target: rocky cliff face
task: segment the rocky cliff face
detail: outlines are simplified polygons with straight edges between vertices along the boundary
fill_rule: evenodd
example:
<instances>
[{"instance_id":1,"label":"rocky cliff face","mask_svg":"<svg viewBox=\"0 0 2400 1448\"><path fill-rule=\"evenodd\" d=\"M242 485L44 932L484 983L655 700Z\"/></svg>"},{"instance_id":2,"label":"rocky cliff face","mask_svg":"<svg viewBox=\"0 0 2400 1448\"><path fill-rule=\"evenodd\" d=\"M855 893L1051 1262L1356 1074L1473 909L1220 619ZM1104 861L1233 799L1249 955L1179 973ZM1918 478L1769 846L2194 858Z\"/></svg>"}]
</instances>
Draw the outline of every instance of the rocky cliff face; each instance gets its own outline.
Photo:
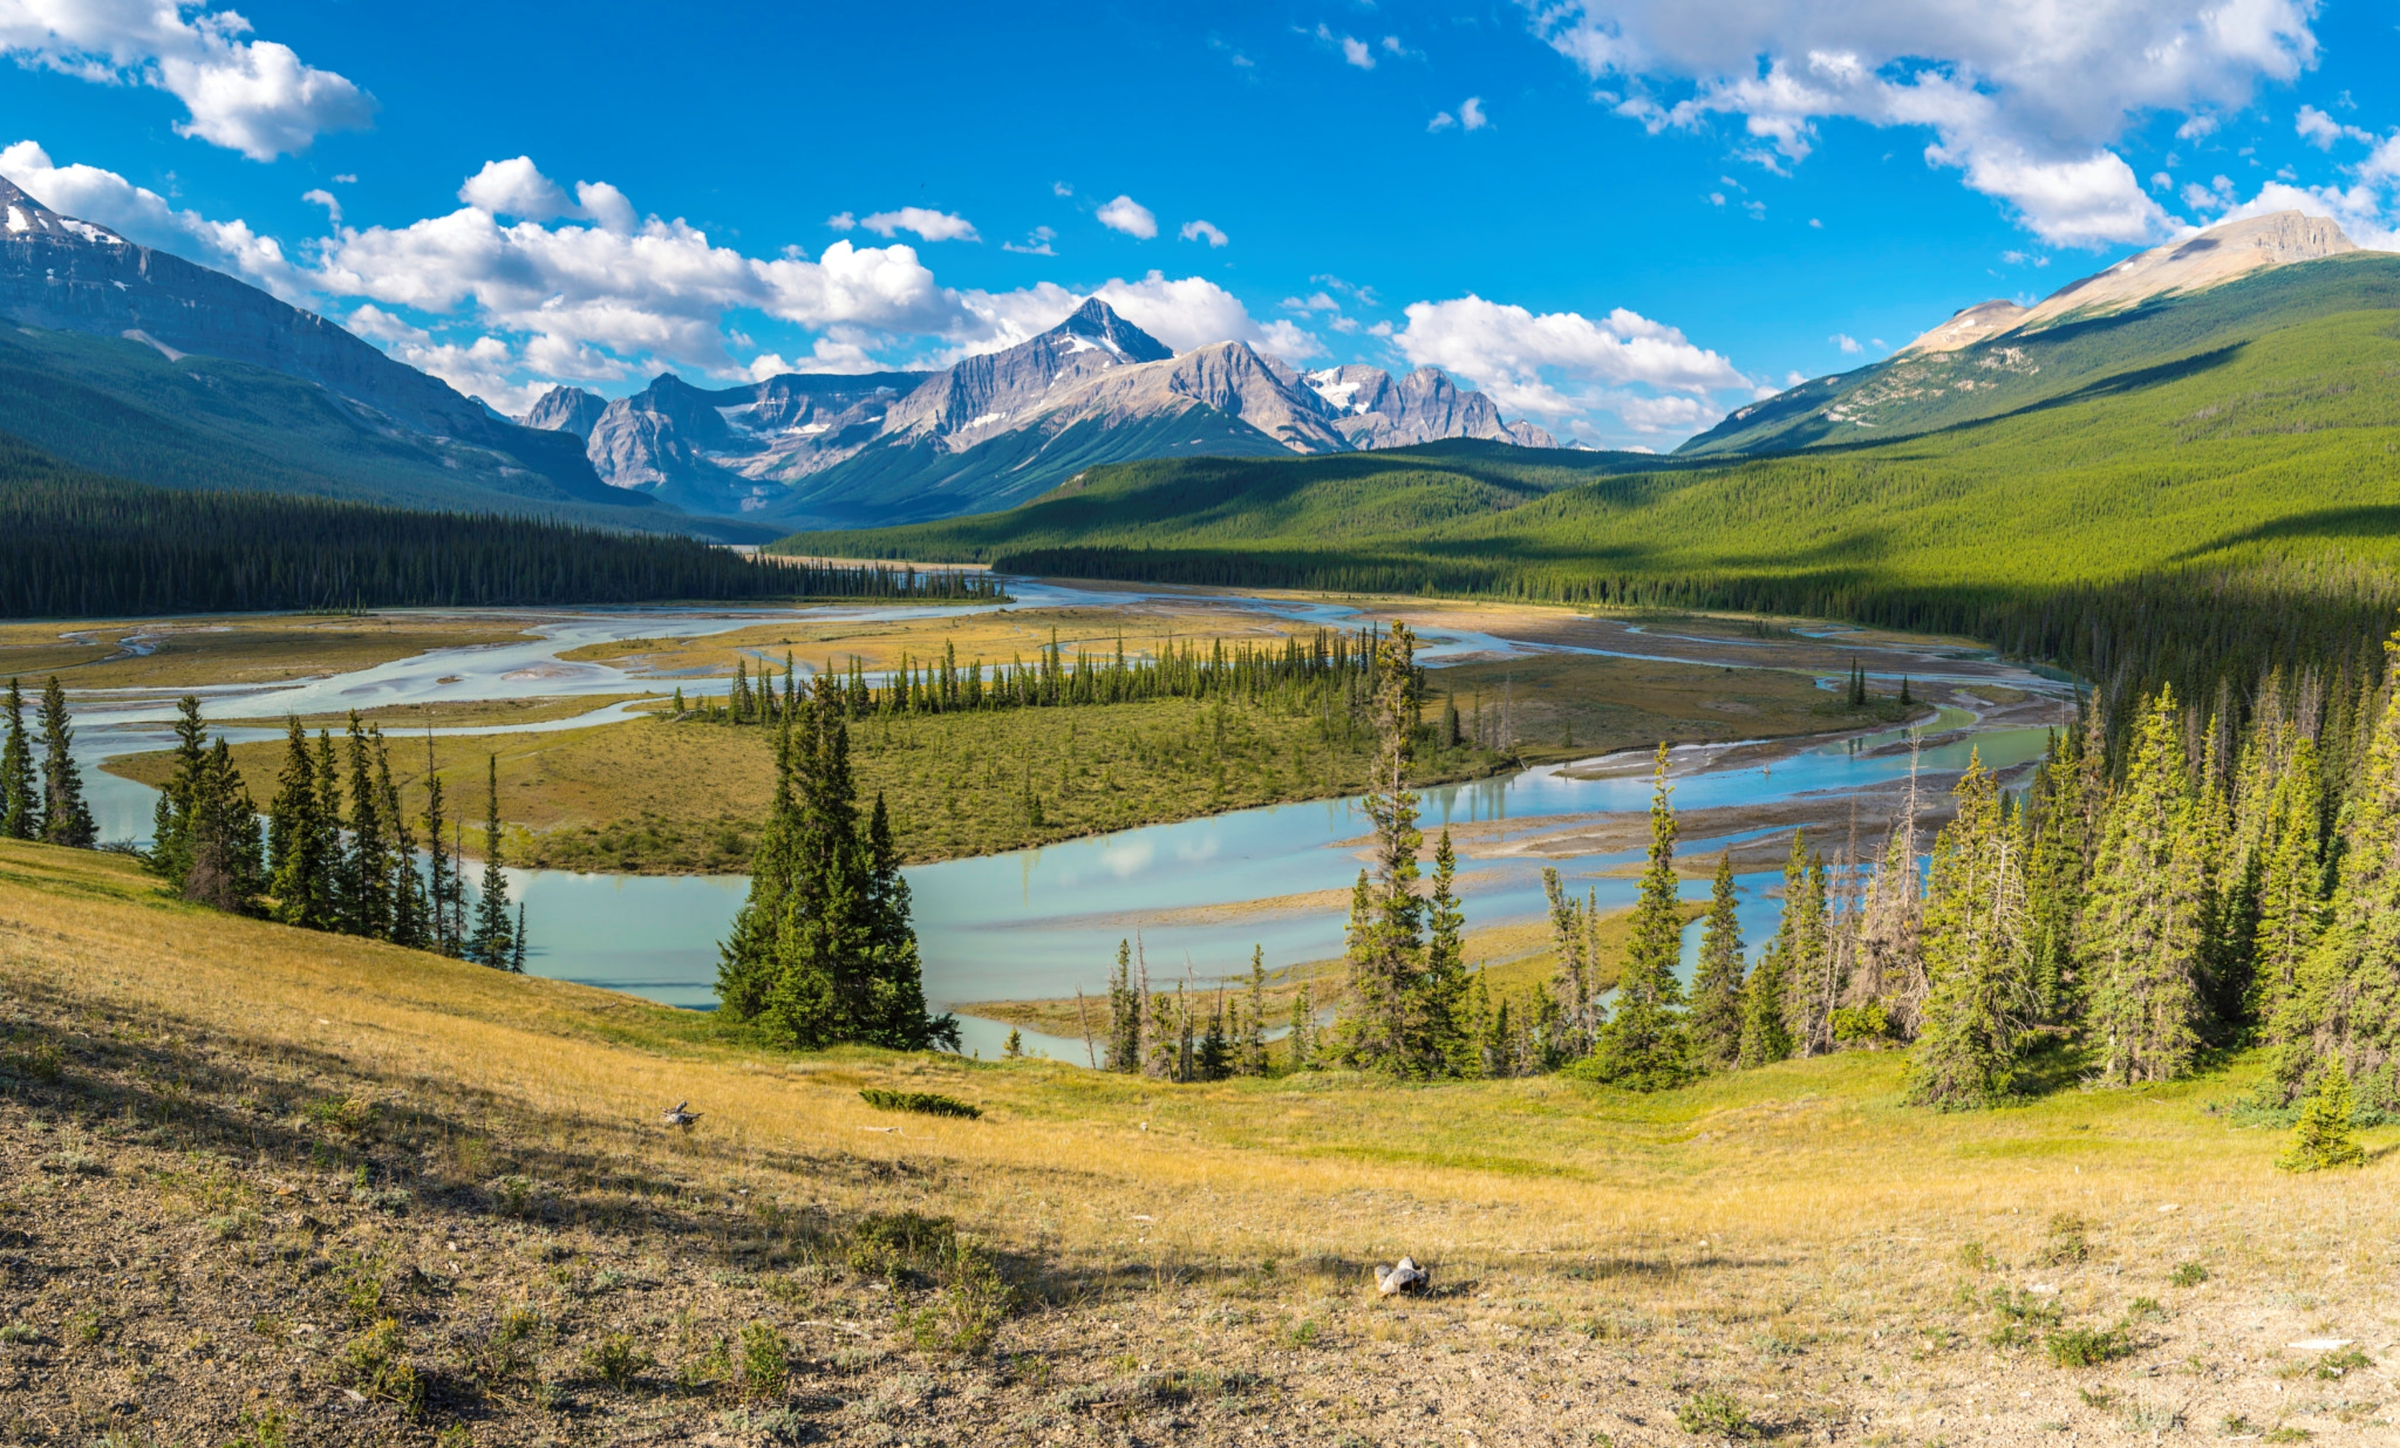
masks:
<instances>
[{"instance_id":1,"label":"rocky cliff face","mask_svg":"<svg viewBox=\"0 0 2400 1448\"><path fill-rule=\"evenodd\" d=\"M521 421L524 426L540 430L564 432L587 440L607 405L607 399L585 389L556 386L545 393Z\"/></svg>"},{"instance_id":2,"label":"rocky cliff face","mask_svg":"<svg viewBox=\"0 0 2400 1448\"><path fill-rule=\"evenodd\" d=\"M1352 447L1363 449L1401 447L1455 438L1471 438L1538 446L1556 446L1548 433L1528 423L1504 423L1495 405L1483 393L1461 389L1441 370L1424 366L1396 380L1383 370L1358 364L1306 373L1307 384L1336 413L1336 425ZM1523 438L1540 438L1528 444Z\"/></svg>"},{"instance_id":3,"label":"rocky cliff face","mask_svg":"<svg viewBox=\"0 0 2400 1448\"><path fill-rule=\"evenodd\" d=\"M1106 304L1094 298L1053 329L1015 347L965 360L931 378L895 406L886 421L885 434L907 441L931 439L952 452L962 452L1005 432L1017 430L1055 411L1065 389L1119 369L1172 360L1172 351L1114 313Z\"/></svg>"}]
</instances>

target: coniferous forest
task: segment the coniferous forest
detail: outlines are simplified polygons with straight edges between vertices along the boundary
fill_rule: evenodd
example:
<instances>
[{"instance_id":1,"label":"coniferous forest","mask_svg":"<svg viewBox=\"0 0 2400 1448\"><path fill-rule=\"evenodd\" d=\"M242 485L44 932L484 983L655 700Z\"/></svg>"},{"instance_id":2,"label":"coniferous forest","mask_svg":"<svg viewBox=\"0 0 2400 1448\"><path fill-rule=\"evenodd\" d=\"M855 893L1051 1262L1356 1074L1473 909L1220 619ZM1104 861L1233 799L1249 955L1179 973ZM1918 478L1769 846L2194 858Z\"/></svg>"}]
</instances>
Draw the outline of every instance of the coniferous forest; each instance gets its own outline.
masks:
<instances>
[{"instance_id":1,"label":"coniferous forest","mask_svg":"<svg viewBox=\"0 0 2400 1448\"><path fill-rule=\"evenodd\" d=\"M175 491L76 472L0 437L0 617L56 617L409 606L596 604L678 600L743 601L802 597L965 598L989 596L992 587L981 574L792 562L762 563L693 538L603 531L529 517L423 512L268 493Z\"/></svg>"}]
</instances>

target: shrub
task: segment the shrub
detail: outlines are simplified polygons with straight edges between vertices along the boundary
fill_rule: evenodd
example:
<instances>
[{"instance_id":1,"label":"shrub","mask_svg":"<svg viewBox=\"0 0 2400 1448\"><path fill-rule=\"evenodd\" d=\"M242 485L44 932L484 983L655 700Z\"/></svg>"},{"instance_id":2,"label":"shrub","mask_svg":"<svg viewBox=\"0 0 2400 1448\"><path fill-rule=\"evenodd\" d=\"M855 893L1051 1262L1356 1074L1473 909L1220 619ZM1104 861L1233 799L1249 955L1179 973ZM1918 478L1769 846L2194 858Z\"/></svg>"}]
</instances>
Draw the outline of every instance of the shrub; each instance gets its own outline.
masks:
<instances>
[{"instance_id":1,"label":"shrub","mask_svg":"<svg viewBox=\"0 0 2400 1448\"><path fill-rule=\"evenodd\" d=\"M599 1343L587 1349L585 1356L586 1364L605 1383L620 1390L627 1388L644 1372L654 1365L654 1359L640 1350L631 1334L619 1332L610 1334Z\"/></svg>"},{"instance_id":2,"label":"shrub","mask_svg":"<svg viewBox=\"0 0 2400 1448\"><path fill-rule=\"evenodd\" d=\"M2313 1376L2323 1380L2339 1379L2350 1371L2374 1366L2373 1361L2361 1350L2354 1346L2328 1353L2319 1359L2314 1369Z\"/></svg>"},{"instance_id":3,"label":"shrub","mask_svg":"<svg viewBox=\"0 0 2400 1448\"><path fill-rule=\"evenodd\" d=\"M738 1391L744 1400L757 1401L779 1395L784 1389L789 1372L790 1350L788 1340L770 1324L755 1320L743 1329L740 1339Z\"/></svg>"},{"instance_id":4,"label":"shrub","mask_svg":"<svg viewBox=\"0 0 2400 1448\"><path fill-rule=\"evenodd\" d=\"M1676 1407L1676 1422L1686 1433L1723 1438L1747 1438L1755 1436L1758 1431L1747 1410L1735 1396L1721 1390L1707 1390Z\"/></svg>"},{"instance_id":5,"label":"shrub","mask_svg":"<svg viewBox=\"0 0 2400 1448\"><path fill-rule=\"evenodd\" d=\"M2061 1367L2088 1367L2119 1359L2130 1354L2132 1348L2129 1332L2122 1325L2104 1329L2061 1329L2051 1332L2045 1340L2045 1347L2052 1361Z\"/></svg>"},{"instance_id":6,"label":"shrub","mask_svg":"<svg viewBox=\"0 0 2400 1448\"><path fill-rule=\"evenodd\" d=\"M391 1402L407 1416L413 1416L424 1406L425 1382L406 1358L404 1334L399 1322L387 1316L362 1331L346 1346L336 1366L343 1380L365 1395Z\"/></svg>"},{"instance_id":7,"label":"shrub","mask_svg":"<svg viewBox=\"0 0 2400 1448\"><path fill-rule=\"evenodd\" d=\"M2364 1164L2365 1152L2352 1134L2354 1124L2350 1086L2340 1061L2336 1060L2325 1070L2301 1114L2288 1151L2275 1162L2279 1168L2299 1173Z\"/></svg>"},{"instance_id":8,"label":"shrub","mask_svg":"<svg viewBox=\"0 0 2400 1448\"><path fill-rule=\"evenodd\" d=\"M936 1116L972 1119L979 1118L982 1113L979 1107L938 1093L893 1091L879 1088L865 1088L859 1094L867 1104L882 1110L911 1112Z\"/></svg>"},{"instance_id":9,"label":"shrub","mask_svg":"<svg viewBox=\"0 0 2400 1448\"><path fill-rule=\"evenodd\" d=\"M1015 1293L1000 1274L988 1251L952 1236L938 1267L938 1293L930 1303L905 1317L904 1322L921 1350L973 1357L989 1349L1015 1303Z\"/></svg>"},{"instance_id":10,"label":"shrub","mask_svg":"<svg viewBox=\"0 0 2400 1448\"><path fill-rule=\"evenodd\" d=\"M2211 1275L2210 1270L2205 1264L2195 1261L2187 1261L2176 1266L2169 1278L2172 1285L2179 1287L2193 1287L2208 1281Z\"/></svg>"},{"instance_id":11,"label":"shrub","mask_svg":"<svg viewBox=\"0 0 2400 1448\"><path fill-rule=\"evenodd\" d=\"M904 1271L936 1265L955 1246L955 1228L949 1219L906 1212L863 1217L852 1229L847 1261L853 1271L896 1281Z\"/></svg>"},{"instance_id":12,"label":"shrub","mask_svg":"<svg viewBox=\"0 0 2400 1448\"><path fill-rule=\"evenodd\" d=\"M2081 1218L2073 1214L2061 1213L2053 1216L2049 1224L2050 1238L2038 1260L2044 1266L2065 1266L2083 1262L2089 1257L2088 1224Z\"/></svg>"}]
</instances>

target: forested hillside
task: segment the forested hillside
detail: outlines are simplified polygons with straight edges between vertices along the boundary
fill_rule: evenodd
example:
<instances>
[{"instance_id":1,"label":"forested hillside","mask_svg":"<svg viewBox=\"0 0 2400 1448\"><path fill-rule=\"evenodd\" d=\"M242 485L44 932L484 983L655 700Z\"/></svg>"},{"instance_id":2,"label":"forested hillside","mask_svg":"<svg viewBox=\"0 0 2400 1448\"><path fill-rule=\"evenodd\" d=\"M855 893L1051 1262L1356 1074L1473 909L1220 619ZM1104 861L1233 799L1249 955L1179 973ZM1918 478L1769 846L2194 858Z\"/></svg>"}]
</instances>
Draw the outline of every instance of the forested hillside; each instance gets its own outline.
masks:
<instances>
[{"instance_id":1,"label":"forested hillside","mask_svg":"<svg viewBox=\"0 0 2400 1448\"><path fill-rule=\"evenodd\" d=\"M828 567L759 562L691 538L603 531L535 517L425 512L255 492L181 491L149 487L75 469L0 434L0 617L91 616L385 606L610 603L668 600L743 600L813 596L910 596L974 591L980 579L873 567Z\"/></svg>"},{"instance_id":2,"label":"forested hillside","mask_svg":"<svg viewBox=\"0 0 2400 1448\"><path fill-rule=\"evenodd\" d=\"M2373 307L2314 318L2166 363L2152 362L2010 415L1895 442L1730 462L1449 449L1259 464L1217 459L1105 468L1011 513L912 528L792 538L776 547L869 556L978 560L1019 571L1166 581L1498 594L1567 601L1779 611L1963 633L2102 677L2127 668L2195 688L2300 655L2370 658L2400 598L2400 346L2392 311Z\"/></svg>"}]
</instances>

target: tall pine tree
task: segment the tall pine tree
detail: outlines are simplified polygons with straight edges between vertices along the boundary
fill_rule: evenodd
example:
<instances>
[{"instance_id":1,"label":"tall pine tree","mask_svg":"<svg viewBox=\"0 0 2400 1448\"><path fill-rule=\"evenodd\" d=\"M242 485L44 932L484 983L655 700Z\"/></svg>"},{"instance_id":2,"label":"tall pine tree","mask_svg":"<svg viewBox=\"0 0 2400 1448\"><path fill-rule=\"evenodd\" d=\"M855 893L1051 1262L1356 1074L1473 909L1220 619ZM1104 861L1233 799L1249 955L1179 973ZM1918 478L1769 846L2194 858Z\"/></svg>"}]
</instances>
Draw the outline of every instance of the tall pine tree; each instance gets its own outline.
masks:
<instances>
[{"instance_id":1,"label":"tall pine tree","mask_svg":"<svg viewBox=\"0 0 2400 1448\"><path fill-rule=\"evenodd\" d=\"M18 679L10 679L6 702L7 716L5 742L0 744L0 838L31 840L41 835L41 797L30 741L24 724L24 700Z\"/></svg>"},{"instance_id":2,"label":"tall pine tree","mask_svg":"<svg viewBox=\"0 0 2400 1448\"><path fill-rule=\"evenodd\" d=\"M43 790L42 839L52 844L75 848L93 848L97 843L97 828L83 795L80 774L71 752L72 728L64 691L54 674L46 685L40 709L40 741L43 753Z\"/></svg>"},{"instance_id":3,"label":"tall pine tree","mask_svg":"<svg viewBox=\"0 0 2400 1448\"><path fill-rule=\"evenodd\" d=\"M484 869L476 908L475 921L467 952L469 958L488 966L509 970L514 954L508 885L504 869L504 841L497 799L496 754L487 756L487 810Z\"/></svg>"},{"instance_id":4,"label":"tall pine tree","mask_svg":"<svg viewBox=\"0 0 2400 1448\"><path fill-rule=\"evenodd\" d=\"M1729 851L1722 854L1713 879L1710 909L1705 919L1693 990L1693 1002L1689 1024L1694 1064L1707 1069L1726 1069L1739 1063L1743 1031L1745 965L1737 913L1738 895Z\"/></svg>"},{"instance_id":5,"label":"tall pine tree","mask_svg":"<svg viewBox=\"0 0 2400 1448\"><path fill-rule=\"evenodd\" d=\"M2025 851L2018 820L2002 805L1993 776L1982 768L1978 754L1955 787L1956 814L1935 842L1925 907L1922 945L1930 987L1910 1065L1910 1097L1916 1103L1949 1109L1989 1106L2009 1095L2041 1005L2023 875Z\"/></svg>"},{"instance_id":6,"label":"tall pine tree","mask_svg":"<svg viewBox=\"0 0 2400 1448\"><path fill-rule=\"evenodd\" d=\"M1673 858L1676 828L1667 780L1667 747L1661 743L1656 755L1648 864L1634 911L1626 960L1619 977L1615 1010L1610 1021L1601 1029L1590 1068L1595 1078L1640 1091L1670 1089L1690 1077L1690 1049L1681 1010L1682 990L1676 976L1683 925Z\"/></svg>"},{"instance_id":7,"label":"tall pine tree","mask_svg":"<svg viewBox=\"0 0 2400 1448\"><path fill-rule=\"evenodd\" d=\"M339 838L331 803L318 796L319 772L305 733L295 716L288 721L286 758L278 777L278 791L270 805L268 828L268 890L275 898L273 916L287 924L321 930L334 928L336 920L332 873Z\"/></svg>"},{"instance_id":8,"label":"tall pine tree","mask_svg":"<svg viewBox=\"0 0 2400 1448\"><path fill-rule=\"evenodd\" d=\"M1339 1052L1345 1063L1367 1069L1413 1075L1421 1065L1411 1047L1408 1012L1424 969L1423 902L1415 891L1422 834L1418 828L1417 796L1408 788L1417 702L1412 632L1397 623L1374 647L1375 678L1371 707L1379 744L1363 804L1373 828L1372 863L1355 895L1347 964L1353 1011L1341 1024Z\"/></svg>"},{"instance_id":9,"label":"tall pine tree","mask_svg":"<svg viewBox=\"0 0 2400 1448\"><path fill-rule=\"evenodd\" d=\"M192 864L191 824L208 768L206 732L197 696L187 695L178 701L171 774L161 785L155 808L150 866L179 894L183 891Z\"/></svg>"},{"instance_id":10,"label":"tall pine tree","mask_svg":"<svg viewBox=\"0 0 2400 1448\"><path fill-rule=\"evenodd\" d=\"M2121 788L2109 806L2079 927L2077 961L2090 986L2086 1020L2106 1079L2120 1084L2171 1080L2188 1072L2201 1045L2207 1009L2203 993L2211 907L2184 747L2172 691L2163 689L2139 721Z\"/></svg>"}]
</instances>

